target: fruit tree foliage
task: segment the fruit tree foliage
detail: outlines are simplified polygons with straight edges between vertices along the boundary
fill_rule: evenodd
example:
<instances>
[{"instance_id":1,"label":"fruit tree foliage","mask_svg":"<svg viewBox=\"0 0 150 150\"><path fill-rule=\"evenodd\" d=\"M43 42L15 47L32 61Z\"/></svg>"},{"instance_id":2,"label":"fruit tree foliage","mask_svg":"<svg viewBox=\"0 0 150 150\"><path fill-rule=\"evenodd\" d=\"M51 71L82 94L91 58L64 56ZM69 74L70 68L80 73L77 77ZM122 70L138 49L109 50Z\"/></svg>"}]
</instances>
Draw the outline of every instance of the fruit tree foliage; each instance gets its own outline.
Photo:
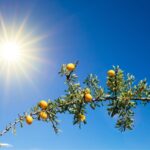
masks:
<instances>
[{"instance_id":1,"label":"fruit tree foliage","mask_svg":"<svg viewBox=\"0 0 150 150\"><path fill-rule=\"evenodd\" d=\"M113 66L113 68L108 71L106 85L105 89L101 87L99 81L98 76L91 74L86 77L82 84L78 81L78 77L75 72L79 62L74 62L76 63L63 64L59 73L60 76L65 77L65 84L67 85L67 89L65 91L65 95L61 96L54 100L42 100L29 111L31 112L26 112L21 115L19 114L18 118L12 123L9 124L5 129L0 132L0 136L4 135L4 134L12 129L15 134L16 130L16 125L19 124L22 128L25 122L30 125L34 120L46 122L51 122L53 129L57 134L59 130L59 123L57 115L64 113L70 114L73 118L73 124L81 126L82 124L86 124L87 107L91 107L94 111L95 109L103 106L107 107L108 115L113 118L116 115L117 119L115 127L119 129L120 131L131 130L133 129L134 121L134 110L138 104L143 104L143 105L147 104L150 100L150 86L147 85L146 79L139 81L138 84L135 84L135 77L130 74L126 74L117 66Z\"/></svg>"}]
</instances>

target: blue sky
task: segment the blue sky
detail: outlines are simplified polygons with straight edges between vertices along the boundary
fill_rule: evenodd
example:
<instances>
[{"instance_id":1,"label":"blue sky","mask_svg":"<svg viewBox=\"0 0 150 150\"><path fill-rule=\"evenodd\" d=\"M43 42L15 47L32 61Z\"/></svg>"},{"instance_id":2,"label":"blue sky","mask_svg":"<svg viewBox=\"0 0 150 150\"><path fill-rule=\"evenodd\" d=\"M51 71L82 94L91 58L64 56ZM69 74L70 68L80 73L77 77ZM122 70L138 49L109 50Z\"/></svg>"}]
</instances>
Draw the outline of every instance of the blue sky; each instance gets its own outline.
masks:
<instances>
[{"instance_id":1,"label":"blue sky","mask_svg":"<svg viewBox=\"0 0 150 150\"><path fill-rule=\"evenodd\" d=\"M113 65L119 65L126 72L133 73L136 77L137 81L146 77L150 82L150 66L149 62L150 56L150 2L147 0L128 0L124 1L116 0L43 0L0 0L0 12L7 24L11 24L14 20L16 25L23 21L26 16L29 16L26 26L28 31L36 28L35 35L48 35L48 37L36 44L41 48L35 54L41 60L37 61L28 62L36 67L38 71L27 69L25 71L29 78L25 78L22 73L12 74L15 72L9 72L10 79L8 83L6 80L6 74L1 71L0 78L0 103L0 129L3 129L7 123L14 120L17 114L28 110L32 106L42 99L54 99L63 94L65 87L63 83L64 79L58 76L58 72L62 63L68 63L74 61L79 60L80 64L77 70L81 82L90 72L98 75L103 86L105 86L107 70ZM121 133L115 128L115 120L109 117L105 108L100 108L95 111L88 110L87 120L88 124L80 129L76 126L72 126L72 118L68 115L60 115L60 127L62 131L59 135L55 135L50 124L46 124L39 122L34 122L32 126L25 125L23 129L18 127L16 136L9 133L0 138L0 142L9 143L13 145L12 150L91 150L149 150L150 133L149 135L150 123L149 117L150 111L150 106L138 106L135 112L135 126L134 130Z\"/></svg>"}]
</instances>

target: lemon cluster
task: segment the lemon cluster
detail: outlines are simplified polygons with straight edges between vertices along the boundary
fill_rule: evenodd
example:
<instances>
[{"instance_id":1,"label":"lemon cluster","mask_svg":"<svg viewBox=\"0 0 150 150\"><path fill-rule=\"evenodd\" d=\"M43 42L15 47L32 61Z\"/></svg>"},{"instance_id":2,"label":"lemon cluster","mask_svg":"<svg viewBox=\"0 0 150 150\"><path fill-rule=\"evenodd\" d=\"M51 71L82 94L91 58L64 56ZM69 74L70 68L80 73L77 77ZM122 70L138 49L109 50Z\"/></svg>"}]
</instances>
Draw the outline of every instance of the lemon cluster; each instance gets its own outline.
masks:
<instances>
[{"instance_id":1,"label":"lemon cluster","mask_svg":"<svg viewBox=\"0 0 150 150\"><path fill-rule=\"evenodd\" d=\"M39 117L44 120L46 120L48 118L48 114L47 114L46 110L48 106L48 104L45 100L41 100L39 103L39 108L40 106L41 110L39 113ZM31 123L32 125L33 119L32 115L27 115L26 118L26 123L30 125Z\"/></svg>"}]
</instances>

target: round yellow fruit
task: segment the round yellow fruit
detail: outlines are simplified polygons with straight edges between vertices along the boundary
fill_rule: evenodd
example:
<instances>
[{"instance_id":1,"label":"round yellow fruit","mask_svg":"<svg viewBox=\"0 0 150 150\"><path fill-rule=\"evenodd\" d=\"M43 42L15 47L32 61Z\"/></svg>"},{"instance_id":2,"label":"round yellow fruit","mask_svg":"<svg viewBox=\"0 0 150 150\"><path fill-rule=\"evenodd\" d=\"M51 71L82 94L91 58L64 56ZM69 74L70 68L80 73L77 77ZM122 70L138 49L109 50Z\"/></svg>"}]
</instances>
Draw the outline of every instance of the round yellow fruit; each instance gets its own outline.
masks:
<instances>
[{"instance_id":1,"label":"round yellow fruit","mask_svg":"<svg viewBox=\"0 0 150 150\"><path fill-rule=\"evenodd\" d=\"M41 100L39 104L40 108L45 109L48 107L48 103L46 101L42 100L42 102Z\"/></svg>"},{"instance_id":2,"label":"round yellow fruit","mask_svg":"<svg viewBox=\"0 0 150 150\"><path fill-rule=\"evenodd\" d=\"M49 117L48 116L46 112L42 111L41 111L39 115L41 116L39 117L45 120Z\"/></svg>"},{"instance_id":3,"label":"round yellow fruit","mask_svg":"<svg viewBox=\"0 0 150 150\"><path fill-rule=\"evenodd\" d=\"M90 94L91 92L89 88L86 88L85 90L85 94Z\"/></svg>"},{"instance_id":4,"label":"round yellow fruit","mask_svg":"<svg viewBox=\"0 0 150 150\"><path fill-rule=\"evenodd\" d=\"M75 64L71 63L69 63L69 65L68 63L66 67L68 71L73 71L75 68Z\"/></svg>"},{"instance_id":5,"label":"round yellow fruit","mask_svg":"<svg viewBox=\"0 0 150 150\"><path fill-rule=\"evenodd\" d=\"M115 75L115 71L113 70L109 70L107 73L109 77L114 77Z\"/></svg>"},{"instance_id":6,"label":"round yellow fruit","mask_svg":"<svg viewBox=\"0 0 150 150\"><path fill-rule=\"evenodd\" d=\"M27 117L26 115L26 123L30 125L31 123L32 125L33 120L32 116L28 115Z\"/></svg>"},{"instance_id":7,"label":"round yellow fruit","mask_svg":"<svg viewBox=\"0 0 150 150\"><path fill-rule=\"evenodd\" d=\"M78 117L80 121L84 122L86 120L86 116L82 114L78 114L80 115Z\"/></svg>"},{"instance_id":8,"label":"round yellow fruit","mask_svg":"<svg viewBox=\"0 0 150 150\"><path fill-rule=\"evenodd\" d=\"M85 100L85 102L91 102L92 100L92 95L90 94L85 94L85 98L84 96Z\"/></svg>"}]
</instances>

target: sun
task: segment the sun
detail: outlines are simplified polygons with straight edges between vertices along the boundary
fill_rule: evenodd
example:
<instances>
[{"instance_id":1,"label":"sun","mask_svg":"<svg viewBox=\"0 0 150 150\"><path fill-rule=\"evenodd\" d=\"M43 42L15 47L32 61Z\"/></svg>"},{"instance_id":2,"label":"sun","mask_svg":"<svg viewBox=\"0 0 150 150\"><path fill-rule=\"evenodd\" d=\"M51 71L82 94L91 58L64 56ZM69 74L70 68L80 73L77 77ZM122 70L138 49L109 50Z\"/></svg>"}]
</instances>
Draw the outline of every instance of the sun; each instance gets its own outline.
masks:
<instances>
[{"instance_id":1,"label":"sun","mask_svg":"<svg viewBox=\"0 0 150 150\"><path fill-rule=\"evenodd\" d=\"M26 17L21 21L16 22L16 21L12 20L12 23L8 22L10 23L5 22L3 18L0 13L0 68L5 68L5 70L10 69L11 69L13 64L13 69L15 66L15 70L19 70L18 71L23 68L25 69L27 66L31 68L34 67L31 65L35 63L32 61L39 60L39 58L38 54L41 49L39 48L40 46L41 41L47 37L47 35L40 35L36 33L36 27L32 28L27 28L27 23L28 17Z\"/></svg>"},{"instance_id":2,"label":"sun","mask_svg":"<svg viewBox=\"0 0 150 150\"><path fill-rule=\"evenodd\" d=\"M14 81L15 80L19 85L20 83L25 80L30 82L34 87L34 83L32 77L34 76L33 74L41 73L39 67L41 63L46 62L44 61L46 60L41 57L41 53L42 53L44 48L42 45L42 41L47 38L48 35L43 33L36 29L39 29L38 26L30 26L29 19L28 21L28 16L24 18L21 19L23 20L17 20L17 18L12 18L12 20L7 21L7 18L4 19L0 13L0 76L5 78L4 82L6 82L6 87L9 88L10 83Z\"/></svg>"},{"instance_id":3,"label":"sun","mask_svg":"<svg viewBox=\"0 0 150 150\"><path fill-rule=\"evenodd\" d=\"M0 59L2 59L2 60L7 62L8 63L16 63L20 61L21 61L21 45L15 41L12 40L11 42L11 40L3 43L1 43L0 48Z\"/></svg>"}]
</instances>

